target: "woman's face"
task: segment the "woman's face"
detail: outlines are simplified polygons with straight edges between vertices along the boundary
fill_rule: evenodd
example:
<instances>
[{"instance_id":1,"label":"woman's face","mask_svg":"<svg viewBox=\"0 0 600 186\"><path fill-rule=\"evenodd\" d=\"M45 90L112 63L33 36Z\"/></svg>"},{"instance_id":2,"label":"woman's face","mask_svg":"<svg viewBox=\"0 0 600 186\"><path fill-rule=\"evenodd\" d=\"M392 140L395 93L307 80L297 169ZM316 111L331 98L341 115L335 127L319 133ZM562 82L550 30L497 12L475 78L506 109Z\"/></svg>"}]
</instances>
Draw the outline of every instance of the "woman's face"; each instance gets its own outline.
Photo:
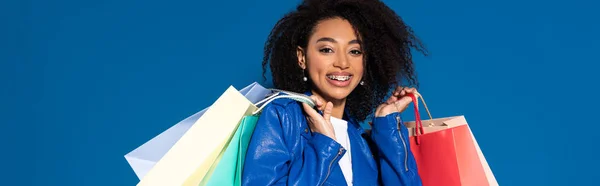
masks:
<instances>
[{"instance_id":1,"label":"woman's face","mask_svg":"<svg viewBox=\"0 0 600 186\"><path fill-rule=\"evenodd\" d=\"M322 96L328 99L341 100L346 98L358 85L362 79L364 67L363 64L363 50L352 26L348 21L340 18L334 18L320 21L314 29L314 33L309 39L306 49L298 48L298 52L299 66L308 72L308 77L313 83L313 89Z\"/></svg>"}]
</instances>

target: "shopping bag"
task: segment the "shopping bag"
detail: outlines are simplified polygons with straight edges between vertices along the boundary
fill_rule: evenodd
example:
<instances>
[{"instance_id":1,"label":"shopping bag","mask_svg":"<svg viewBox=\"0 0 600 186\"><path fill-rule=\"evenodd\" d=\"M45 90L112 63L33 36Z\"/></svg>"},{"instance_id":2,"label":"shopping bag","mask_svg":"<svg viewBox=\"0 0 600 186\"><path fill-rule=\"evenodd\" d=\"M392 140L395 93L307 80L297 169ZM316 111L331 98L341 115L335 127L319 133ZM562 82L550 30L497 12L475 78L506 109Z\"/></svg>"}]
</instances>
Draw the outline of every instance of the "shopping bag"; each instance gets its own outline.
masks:
<instances>
[{"instance_id":1,"label":"shopping bag","mask_svg":"<svg viewBox=\"0 0 600 186\"><path fill-rule=\"evenodd\" d=\"M208 108L206 108L198 112L181 121L135 149L125 155L125 157L140 181L144 176L166 153L197 120L206 112ZM254 103L264 99L271 91L254 82L238 91L242 94L249 100Z\"/></svg>"},{"instance_id":2,"label":"shopping bag","mask_svg":"<svg viewBox=\"0 0 600 186\"><path fill-rule=\"evenodd\" d=\"M215 160L236 128L243 116L249 114L256 109L253 104L234 88L230 86L203 115L195 123L167 152L141 180L137 186L162 186L171 185L175 186L184 185L198 185L202 179L209 170Z\"/></svg>"},{"instance_id":3,"label":"shopping bag","mask_svg":"<svg viewBox=\"0 0 600 186\"><path fill-rule=\"evenodd\" d=\"M137 186L163 186L167 185L180 186L196 186L203 182L203 179L209 178L224 150L243 117L254 114L259 109L234 88L230 86L217 100L173 146L139 182ZM307 97L304 99L311 99Z\"/></svg>"},{"instance_id":4,"label":"shopping bag","mask_svg":"<svg viewBox=\"0 0 600 186\"><path fill-rule=\"evenodd\" d=\"M210 178L204 179L208 183L202 183L199 185L212 186L220 186L229 185L227 186L241 185L241 175L243 163L246 152L250 138L258 120L258 116L245 116L242 120L237 130L226 149L222 157L219 161L215 169L209 177Z\"/></svg>"},{"instance_id":5,"label":"shopping bag","mask_svg":"<svg viewBox=\"0 0 600 186\"><path fill-rule=\"evenodd\" d=\"M263 105L250 116L244 116L236 132L229 143L221 158L219 159L215 169L201 182L200 186L241 186L241 177L245 158L250 139L258 120L260 111L268 104L275 99L291 99L308 104L314 107L314 103L310 99L310 97L296 93L278 90L277 93L257 103L256 106ZM287 93L285 94L279 94L281 93Z\"/></svg>"},{"instance_id":6,"label":"shopping bag","mask_svg":"<svg viewBox=\"0 0 600 186\"><path fill-rule=\"evenodd\" d=\"M415 109L415 121L404 123L409 130L411 152L412 152L417 163L418 171L424 186L497 186L498 184L464 116L458 116L433 119L425 102L419 93L408 95L412 97ZM418 105L418 98L421 98L424 106L431 120L421 120Z\"/></svg>"}]
</instances>

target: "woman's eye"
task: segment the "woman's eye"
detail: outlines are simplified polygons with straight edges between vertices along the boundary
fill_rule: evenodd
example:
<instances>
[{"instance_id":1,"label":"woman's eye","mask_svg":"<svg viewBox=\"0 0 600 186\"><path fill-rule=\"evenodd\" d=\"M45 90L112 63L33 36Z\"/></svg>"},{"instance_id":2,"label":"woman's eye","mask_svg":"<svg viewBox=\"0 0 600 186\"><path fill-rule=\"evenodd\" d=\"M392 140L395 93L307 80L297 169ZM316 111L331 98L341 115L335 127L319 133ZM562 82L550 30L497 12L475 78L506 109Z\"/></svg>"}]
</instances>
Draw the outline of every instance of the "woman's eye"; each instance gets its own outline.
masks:
<instances>
[{"instance_id":1,"label":"woman's eye","mask_svg":"<svg viewBox=\"0 0 600 186\"><path fill-rule=\"evenodd\" d=\"M323 53L331 53L334 51L332 49L328 48L325 48L318 50Z\"/></svg>"},{"instance_id":2,"label":"woman's eye","mask_svg":"<svg viewBox=\"0 0 600 186\"><path fill-rule=\"evenodd\" d=\"M362 51L358 50L354 50L350 51L351 54L356 55L361 55L362 53Z\"/></svg>"}]
</instances>

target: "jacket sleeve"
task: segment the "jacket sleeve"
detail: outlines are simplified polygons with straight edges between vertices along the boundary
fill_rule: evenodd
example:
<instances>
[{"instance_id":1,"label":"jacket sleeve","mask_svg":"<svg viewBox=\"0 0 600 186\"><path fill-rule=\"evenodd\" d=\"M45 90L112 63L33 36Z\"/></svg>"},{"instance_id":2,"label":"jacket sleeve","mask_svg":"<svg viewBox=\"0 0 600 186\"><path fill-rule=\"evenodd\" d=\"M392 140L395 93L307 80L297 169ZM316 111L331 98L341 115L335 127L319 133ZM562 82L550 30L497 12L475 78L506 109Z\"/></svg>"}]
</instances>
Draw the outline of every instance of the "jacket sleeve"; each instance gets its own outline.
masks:
<instances>
[{"instance_id":1,"label":"jacket sleeve","mask_svg":"<svg viewBox=\"0 0 600 186\"><path fill-rule=\"evenodd\" d=\"M383 185L421 186L422 185L414 157L410 149L410 145L408 135L408 130L402 123L401 125L400 113L396 112L383 117L376 117L373 122L372 128L371 137L376 146L377 146L378 154L377 160L379 164L379 170L381 181Z\"/></svg>"},{"instance_id":2,"label":"jacket sleeve","mask_svg":"<svg viewBox=\"0 0 600 186\"><path fill-rule=\"evenodd\" d=\"M289 145L285 142L292 143L302 137L299 134L295 135L285 131L306 131L303 129L292 130L285 127L281 117L285 114L283 107L277 106L267 105L258 120L257 124L250 141L244 163L242 178L243 185L258 185L262 186L273 185L294 185L294 183L302 183L302 185L319 185L326 180L327 175L332 164L337 162L346 151L341 145L332 139L322 134L313 133L312 137L305 146L302 153L294 155ZM290 170L290 166L296 158L303 165L293 167L298 170ZM296 173L290 174L291 171Z\"/></svg>"}]
</instances>

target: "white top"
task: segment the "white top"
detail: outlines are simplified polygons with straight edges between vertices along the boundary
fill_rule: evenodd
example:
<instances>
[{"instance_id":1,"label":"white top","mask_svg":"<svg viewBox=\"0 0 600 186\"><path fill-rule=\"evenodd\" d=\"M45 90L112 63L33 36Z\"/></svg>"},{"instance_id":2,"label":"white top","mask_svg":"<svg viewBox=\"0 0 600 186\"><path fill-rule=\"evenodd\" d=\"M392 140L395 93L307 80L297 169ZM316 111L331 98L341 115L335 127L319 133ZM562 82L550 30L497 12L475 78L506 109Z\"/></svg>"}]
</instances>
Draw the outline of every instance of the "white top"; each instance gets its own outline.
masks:
<instances>
[{"instance_id":1,"label":"white top","mask_svg":"<svg viewBox=\"0 0 600 186\"><path fill-rule=\"evenodd\" d=\"M352 184L353 178L352 168L351 153L350 140L348 136L348 125L347 121L338 118L330 117L330 120L333 126L335 134L336 140L347 151L340 160L339 163L344 176L349 186L354 185Z\"/></svg>"}]
</instances>

